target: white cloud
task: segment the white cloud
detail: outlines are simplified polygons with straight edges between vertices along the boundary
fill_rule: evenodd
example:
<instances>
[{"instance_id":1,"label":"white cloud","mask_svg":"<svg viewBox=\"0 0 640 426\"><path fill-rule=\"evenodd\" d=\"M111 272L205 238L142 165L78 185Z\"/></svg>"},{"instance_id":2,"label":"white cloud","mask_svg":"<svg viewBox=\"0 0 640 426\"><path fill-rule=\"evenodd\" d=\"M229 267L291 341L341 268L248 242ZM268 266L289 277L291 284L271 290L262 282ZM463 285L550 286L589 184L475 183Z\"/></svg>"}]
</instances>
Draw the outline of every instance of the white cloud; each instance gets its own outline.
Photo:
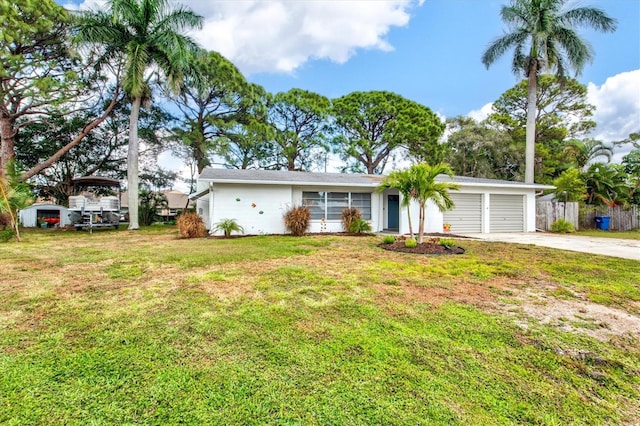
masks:
<instances>
[{"instance_id":1,"label":"white cloud","mask_svg":"<svg viewBox=\"0 0 640 426\"><path fill-rule=\"evenodd\" d=\"M385 51L394 49L385 38L390 29L407 25L410 19L410 9L423 4L424 0L325 0L303 1L281 0L232 0L228 1L173 2L177 4L188 5L192 10L205 18L202 30L190 33L205 49L217 51L230 60L245 74L260 72L293 72L309 60L324 59L343 64L360 49L377 49ZM101 9L106 0L85 0L78 4L68 0L64 7L74 10Z\"/></svg>"},{"instance_id":2,"label":"white cloud","mask_svg":"<svg viewBox=\"0 0 640 426\"><path fill-rule=\"evenodd\" d=\"M103 9L106 2L105 0L85 0L78 4L70 1L65 3L61 5L68 10L99 10Z\"/></svg>"},{"instance_id":3,"label":"white cloud","mask_svg":"<svg viewBox=\"0 0 640 426\"><path fill-rule=\"evenodd\" d=\"M625 139L631 133L640 131L640 69L632 71L621 73L608 78L600 87L590 82L588 86L588 101L597 107L594 116L597 127L591 136L602 141L611 142Z\"/></svg>"},{"instance_id":4,"label":"white cloud","mask_svg":"<svg viewBox=\"0 0 640 426\"><path fill-rule=\"evenodd\" d=\"M205 16L204 29L193 36L207 49L218 51L234 63L243 73L268 72L293 72L310 59L326 59L343 64L359 49L371 49L390 50L394 48L384 39L391 27L407 25L410 18L409 10L415 5L420 5L425 0L326 0L304 1L273 0L269 1L252 0L217 2L199 2L191 5L195 12Z\"/></svg>"},{"instance_id":5,"label":"white cloud","mask_svg":"<svg viewBox=\"0 0 640 426\"><path fill-rule=\"evenodd\" d=\"M493 103L488 103L483 106L479 109L470 111L467 115L471 118L479 122L483 121L484 120L492 113L493 113Z\"/></svg>"}]
</instances>

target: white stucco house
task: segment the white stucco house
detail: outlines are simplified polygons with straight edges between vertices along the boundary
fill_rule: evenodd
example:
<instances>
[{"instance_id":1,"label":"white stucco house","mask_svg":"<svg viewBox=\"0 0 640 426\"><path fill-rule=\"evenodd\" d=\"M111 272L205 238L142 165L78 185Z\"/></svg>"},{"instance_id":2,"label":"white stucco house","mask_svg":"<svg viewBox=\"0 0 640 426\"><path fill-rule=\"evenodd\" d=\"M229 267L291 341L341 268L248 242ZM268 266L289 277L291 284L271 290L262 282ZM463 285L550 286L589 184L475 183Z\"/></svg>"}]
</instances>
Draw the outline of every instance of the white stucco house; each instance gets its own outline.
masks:
<instances>
[{"instance_id":1,"label":"white stucco house","mask_svg":"<svg viewBox=\"0 0 640 426\"><path fill-rule=\"evenodd\" d=\"M355 206L370 223L374 232L388 231L404 234L409 232L407 215L397 190L390 189L380 193L376 192L384 176L375 175L205 168L198 178L196 192L190 197L196 201L196 210L202 217L208 230L223 219L235 219L245 230L246 234L286 234L283 219L284 213L294 205L307 205L311 211L311 225L309 232L315 233L343 231L341 221L342 209ZM460 185L460 190L450 192L455 204L454 209L443 214L433 205L427 205L426 232L442 232L444 223L451 224L451 233L531 232L535 232L535 202L537 193L552 186L486 179L440 176L441 180L452 180ZM418 205L414 203L410 206L414 230L417 230Z\"/></svg>"}]
</instances>

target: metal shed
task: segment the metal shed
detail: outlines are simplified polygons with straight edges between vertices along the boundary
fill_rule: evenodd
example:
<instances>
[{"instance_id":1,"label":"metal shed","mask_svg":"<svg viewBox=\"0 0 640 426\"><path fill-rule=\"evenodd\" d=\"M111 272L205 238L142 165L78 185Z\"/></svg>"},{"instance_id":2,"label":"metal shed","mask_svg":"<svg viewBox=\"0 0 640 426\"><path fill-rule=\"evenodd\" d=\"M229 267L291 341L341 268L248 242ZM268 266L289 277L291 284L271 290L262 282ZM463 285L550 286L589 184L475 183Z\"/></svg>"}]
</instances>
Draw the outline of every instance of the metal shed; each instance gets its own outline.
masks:
<instances>
[{"instance_id":1,"label":"metal shed","mask_svg":"<svg viewBox=\"0 0 640 426\"><path fill-rule=\"evenodd\" d=\"M19 211L19 219L22 226L27 227L39 227L38 218L45 222L47 227L65 226L70 224L69 211L66 207L60 205L50 204L35 204Z\"/></svg>"}]
</instances>

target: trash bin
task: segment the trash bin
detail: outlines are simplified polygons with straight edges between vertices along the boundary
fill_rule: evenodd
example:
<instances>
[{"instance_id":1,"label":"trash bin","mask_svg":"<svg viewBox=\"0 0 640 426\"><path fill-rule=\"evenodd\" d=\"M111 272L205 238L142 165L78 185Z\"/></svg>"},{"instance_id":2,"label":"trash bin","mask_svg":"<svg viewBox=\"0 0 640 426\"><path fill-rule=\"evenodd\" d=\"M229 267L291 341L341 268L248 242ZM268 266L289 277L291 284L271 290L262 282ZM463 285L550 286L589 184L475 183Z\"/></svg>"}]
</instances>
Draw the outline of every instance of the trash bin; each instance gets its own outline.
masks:
<instances>
[{"instance_id":1,"label":"trash bin","mask_svg":"<svg viewBox=\"0 0 640 426\"><path fill-rule=\"evenodd\" d=\"M609 230L610 222L610 217L606 216L596 216L595 218L596 228L598 229L605 230Z\"/></svg>"}]
</instances>

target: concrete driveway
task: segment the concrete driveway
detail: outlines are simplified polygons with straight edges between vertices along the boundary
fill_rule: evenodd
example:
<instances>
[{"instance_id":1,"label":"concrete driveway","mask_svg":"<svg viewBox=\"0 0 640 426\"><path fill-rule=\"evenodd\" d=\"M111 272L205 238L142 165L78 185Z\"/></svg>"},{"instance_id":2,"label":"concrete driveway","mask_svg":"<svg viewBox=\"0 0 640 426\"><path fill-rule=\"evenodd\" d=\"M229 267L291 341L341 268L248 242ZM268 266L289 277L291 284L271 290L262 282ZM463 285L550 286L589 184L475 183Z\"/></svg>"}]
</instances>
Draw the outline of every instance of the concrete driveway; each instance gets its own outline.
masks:
<instances>
[{"instance_id":1,"label":"concrete driveway","mask_svg":"<svg viewBox=\"0 0 640 426\"><path fill-rule=\"evenodd\" d=\"M488 241L492 241L535 245L565 250L582 252L617 257L629 259L640 260L640 241L636 240L605 238L544 233L537 232L535 233L503 233L481 234L465 234L465 236Z\"/></svg>"}]
</instances>

